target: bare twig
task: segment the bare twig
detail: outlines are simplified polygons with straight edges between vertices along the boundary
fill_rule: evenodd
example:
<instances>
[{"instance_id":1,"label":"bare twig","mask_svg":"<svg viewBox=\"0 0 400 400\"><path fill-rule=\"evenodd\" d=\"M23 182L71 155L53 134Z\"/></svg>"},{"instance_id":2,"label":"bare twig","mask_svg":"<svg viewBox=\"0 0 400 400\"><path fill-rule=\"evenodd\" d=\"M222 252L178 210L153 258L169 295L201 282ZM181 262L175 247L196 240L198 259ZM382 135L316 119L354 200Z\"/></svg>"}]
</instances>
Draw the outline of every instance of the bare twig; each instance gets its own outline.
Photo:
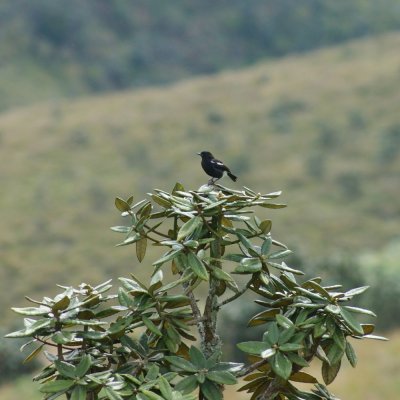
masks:
<instances>
[{"instance_id":1,"label":"bare twig","mask_svg":"<svg viewBox=\"0 0 400 400\"><path fill-rule=\"evenodd\" d=\"M244 287L239 291L232 296L226 299L220 303L216 306L216 309L220 309L223 306L235 300L245 293L248 289L252 283L252 279L250 279L247 283L245 287Z\"/></svg>"},{"instance_id":2,"label":"bare twig","mask_svg":"<svg viewBox=\"0 0 400 400\"><path fill-rule=\"evenodd\" d=\"M264 365L268 363L268 361L267 359L263 359L261 360L256 362L243 369L237 373L236 372L236 377L242 377L259 368Z\"/></svg>"}]
</instances>

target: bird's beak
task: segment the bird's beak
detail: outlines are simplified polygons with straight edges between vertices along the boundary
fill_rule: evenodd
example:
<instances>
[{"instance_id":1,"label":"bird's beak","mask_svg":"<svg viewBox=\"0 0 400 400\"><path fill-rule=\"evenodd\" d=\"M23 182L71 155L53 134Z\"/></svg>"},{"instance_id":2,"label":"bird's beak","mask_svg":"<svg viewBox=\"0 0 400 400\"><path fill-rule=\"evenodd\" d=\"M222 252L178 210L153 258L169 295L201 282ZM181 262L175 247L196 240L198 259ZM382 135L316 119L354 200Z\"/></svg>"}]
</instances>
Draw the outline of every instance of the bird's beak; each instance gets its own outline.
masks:
<instances>
[{"instance_id":1,"label":"bird's beak","mask_svg":"<svg viewBox=\"0 0 400 400\"><path fill-rule=\"evenodd\" d=\"M200 156L202 154L200 153L195 153Z\"/></svg>"}]
</instances>

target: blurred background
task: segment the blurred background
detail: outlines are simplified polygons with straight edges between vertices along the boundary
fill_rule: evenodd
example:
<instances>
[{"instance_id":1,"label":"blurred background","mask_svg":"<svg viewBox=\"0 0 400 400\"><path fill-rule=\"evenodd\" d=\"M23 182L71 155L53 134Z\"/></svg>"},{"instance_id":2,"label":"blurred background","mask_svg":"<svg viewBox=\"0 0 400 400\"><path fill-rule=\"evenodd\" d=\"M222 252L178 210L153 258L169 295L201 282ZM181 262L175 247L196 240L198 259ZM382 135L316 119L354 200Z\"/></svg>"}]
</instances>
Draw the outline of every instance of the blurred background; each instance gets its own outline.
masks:
<instances>
[{"instance_id":1,"label":"blurred background","mask_svg":"<svg viewBox=\"0 0 400 400\"><path fill-rule=\"evenodd\" d=\"M360 365L354 370L346 364L331 389L340 398L356 400L397 399L400 391L400 231L400 2L396 0L220 0L178 0L171 2L160 0L1 0L0 7L0 276L1 334L15 329L18 317L9 310L11 306L26 306L25 295L38 299L57 292L56 284L76 285L83 281L95 284L134 272L146 278L151 273L152 252L139 267L132 247L114 248L120 237L107 229L122 222L113 204L115 196L142 198L154 188L170 190L178 180L188 189L196 189L207 181L196 152L207 149L226 162L240 179L230 187L248 186L262 193L282 190L287 209L259 212L273 221L273 236L295 250L290 264L306 271L308 276L323 276L328 282L341 283L347 288L370 284L371 288L358 303L378 313L378 332L390 338L391 342L356 342ZM39 399L34 386L15 353L18 344L0 338L0 399L8 400L20 398ZM240 328L250 317L250 298L224 315L222 334L231 358L239 357L229 342L256 338L257 332ZM242 396L230 394L230 399L246 399Z\"/></svg>"}]
</instances>

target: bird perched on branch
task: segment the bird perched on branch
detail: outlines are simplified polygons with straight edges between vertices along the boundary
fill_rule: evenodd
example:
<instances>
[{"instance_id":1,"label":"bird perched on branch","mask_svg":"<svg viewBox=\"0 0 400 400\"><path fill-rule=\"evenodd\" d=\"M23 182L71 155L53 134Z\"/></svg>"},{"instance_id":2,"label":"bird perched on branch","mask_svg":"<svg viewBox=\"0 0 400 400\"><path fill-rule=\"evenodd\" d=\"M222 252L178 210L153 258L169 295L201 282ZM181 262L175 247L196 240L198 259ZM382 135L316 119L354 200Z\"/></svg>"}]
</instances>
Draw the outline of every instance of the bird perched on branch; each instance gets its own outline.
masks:
<instances>
[{"instance_id":1,"label":"bird perched on branch","mask_svg":"<svg viewBox=\"0 0 400 400\"><path fill-rule=\"evenodd\" d=\"M208 182L208 184L215 184L216 181L220 179L227 174L234 182L238 179L223 162L219 160L214 158L211 152L203 151L197 154L201 156L202 160L201 163L203 169L208 175L212 177Z\"/></svg>"}]
</instances>

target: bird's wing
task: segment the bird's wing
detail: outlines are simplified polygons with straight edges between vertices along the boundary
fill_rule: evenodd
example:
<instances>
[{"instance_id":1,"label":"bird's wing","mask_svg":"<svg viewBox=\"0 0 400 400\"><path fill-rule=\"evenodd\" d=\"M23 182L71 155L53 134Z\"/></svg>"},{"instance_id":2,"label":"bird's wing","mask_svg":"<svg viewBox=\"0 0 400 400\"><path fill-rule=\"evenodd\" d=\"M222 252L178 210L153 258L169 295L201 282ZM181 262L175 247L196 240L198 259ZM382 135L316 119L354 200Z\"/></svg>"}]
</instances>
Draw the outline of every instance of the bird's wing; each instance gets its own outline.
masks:
<instances>
[{"instance_id":1,"label":"bird's wing","mask_svg":"<svg viewBox=\"0 0 400 400\"><path fill-rule=\"evenodd\" d=\"M226 167L222 161L216 159L212 159L214 160L211 160L211 164L217 169L224 171L226 171L230 172L229 168L227 166Z\"/></svg>"}]
</instances>

